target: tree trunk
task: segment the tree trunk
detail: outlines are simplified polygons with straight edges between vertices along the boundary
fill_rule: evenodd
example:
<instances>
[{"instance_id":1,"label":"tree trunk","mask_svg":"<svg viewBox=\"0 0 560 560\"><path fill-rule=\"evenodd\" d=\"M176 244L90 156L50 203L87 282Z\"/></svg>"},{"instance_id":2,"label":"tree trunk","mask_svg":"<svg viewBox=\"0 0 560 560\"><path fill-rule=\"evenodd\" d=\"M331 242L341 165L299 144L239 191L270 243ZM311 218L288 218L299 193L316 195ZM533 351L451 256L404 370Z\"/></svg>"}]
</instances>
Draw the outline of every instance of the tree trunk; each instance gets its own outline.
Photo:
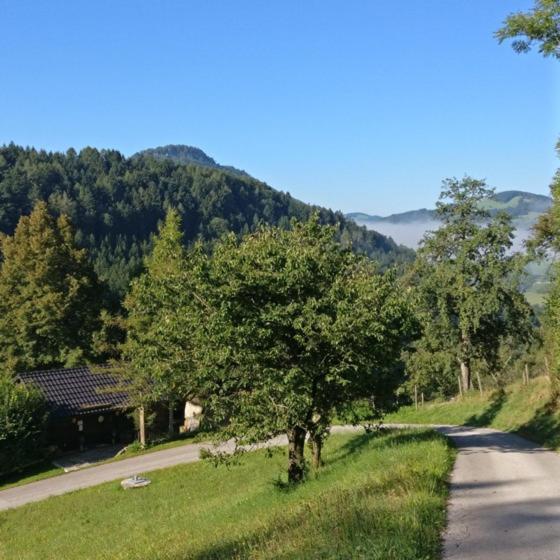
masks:
<instances>
[{"instance_id":1,"label":"tree trunk","mask_svg":"<svg viewBox=\"0 0 560 560\"><path fill-rule=\"evenodd\" d=\"M174 435L174 403L170 401L168 404L168 434L171 439Z\"/></svg>"},{"instance_id":2,"label":"tree trunk","mask_svg":"<svg viewBox=\"0 0 560 560\"><path fill-rule=\"evenodd\" d=\"M311 437L312 461L312 466L314 469L318 469L323 465L321 456L323 441L322 437L314 433Z\"/></svg>"},{"instance_id":3,"label":"tree trunk","mask_svg":"<svg viewBox=\"0 0 560 560\"><path fill-rule=\"evenodd\" d=\"M293 484L301 482L303 480L305 472L305 465L304 452L306 431L302 428L297 426L288 431L288 481Z\"/></svg>"},{"instance_id":4,"label":"tree trunk","mask_svg":"<svg viewBox=\"0 0 560 560\"><path fill-rule=\"evenodd\" d=\"M146 446L146 441L145 418L145 411L142 405L138 410L139 437L141 446L144 447Z\"/></svg>"},{"instance_id":5,"label":"tree trunk","mask_svg":"<svg viewBox=\"0 0 560 560\"><path fill-rule=\"evenodd\" d=\"M462 332L461 343L461 354L460 361L461 377L463 386L463 390L465 393L468 392L471 387L472 383L471 375L470 358L470 340L468 334Z\"/></svg>"},{"instance_id":6,"label":"tree trunk","mask_svg":"<svg viewBox=\"0 0 560 560\"><path fill-rule=\"evenodd\" d=\"M471 383L471 377L470 364L468 360L460 361L461 375L462 383L463 387L463 391L466 392L470 389Z\"/></svg>"}]
</instances>

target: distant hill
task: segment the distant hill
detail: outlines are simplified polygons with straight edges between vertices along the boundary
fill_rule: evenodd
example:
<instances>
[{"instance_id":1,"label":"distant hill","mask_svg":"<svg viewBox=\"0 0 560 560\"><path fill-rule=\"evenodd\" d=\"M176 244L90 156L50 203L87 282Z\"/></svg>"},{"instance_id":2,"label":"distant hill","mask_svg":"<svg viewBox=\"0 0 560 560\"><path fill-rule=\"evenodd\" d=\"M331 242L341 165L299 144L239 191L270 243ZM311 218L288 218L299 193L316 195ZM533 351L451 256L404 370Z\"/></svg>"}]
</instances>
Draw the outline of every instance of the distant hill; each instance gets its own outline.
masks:
<instances>
[{"instance_id":1,"label":"distant hill","mask_svg":"<svg viewBox=\"0 0 560 560\"><path fill-rule=\"evenodd\" d=\"M346 213L346 217L353 220L357 223L380 232L391 237L397 242L409 247L415 248L426 231L432 230L438 227L438 220L435 210L423 208L416 210L408 211L387 216L369 215L362 212ZM492 215L500 211L504 211L511 215L517 231L516 237L519 242L529 235L531 228L542 213L546 212L553 202L550 197L523 191L512 190L497 193L483 202L482 206L488 210Z\"/></svg>"},{"instance_id":2,"label":"distant hill","mask_svg":"<svg viewBox=\"0 0 560 560\"><path fill-rule=\"evenodd\" d=\"M182 164L193 164L209 168L222 170L239 176L250 177L250 175L244 171L231 166L227 166L219 164L202 150L196 147L185 145L174 145L173 144L160 147L146 149L136 153L131 157L147 156L161 160L166 159Z\"/></svg>"},{"instance_id":3,"label":"distant hill","mask_svg":"<svg viewBox=\"0 0 560 560\"><path fill-rule=\"evenodd\" d=\"M413 259L414 252L398 245L393 240L346 219L342 213L304 203L237 170L233 172L195 148L181 147L169 151L170 157L163 156L161 151L146 151L129 158L115 150L99 150L87 147L80 151L50 152L10 145L0 147L0 233L12 234L21 216L30 213L37 200L44 200L55 214L65 213L75 226L77 242L87 250L98 274L108 284L110 301L118 302L127 290L131 279L141 270L143 258L151 249L151 239L169 207L176 208L181 214L186 244L199 240L208 245L226 232L241 234L253 231L263 223L288 228L292 218L304 220L317 211L323 224L337 225L339 242L377 260L381 267ZM189 153L190 160L179 162L175 157L186 158Z\"/></svg>"},{"instance_id":4,"label":"distant hill","mask_svg":"<svg viewBox=\"0 0 560 560\"><path fill-rule=\"evenodd\" d=\"M506 212L514 218L530 218L546 212L551 205L552 201L550 197L523 191L512 190L497 193L483 202L482 206L492 214L502 211ZM423 208L390 215L385 217L357 212L346 214L347 217L358 222L375 224L379 223L406 224L437 220L436 211Z\"/></svg>"}]
</instances>

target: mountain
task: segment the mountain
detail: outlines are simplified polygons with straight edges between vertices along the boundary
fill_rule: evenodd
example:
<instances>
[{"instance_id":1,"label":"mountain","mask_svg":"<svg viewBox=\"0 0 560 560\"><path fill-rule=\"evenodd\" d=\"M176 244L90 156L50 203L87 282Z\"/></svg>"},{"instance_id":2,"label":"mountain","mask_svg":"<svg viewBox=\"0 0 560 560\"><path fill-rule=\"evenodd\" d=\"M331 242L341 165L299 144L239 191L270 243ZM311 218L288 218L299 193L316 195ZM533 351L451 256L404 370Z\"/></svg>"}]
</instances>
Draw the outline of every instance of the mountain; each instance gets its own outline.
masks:
<instances>
[{"instance_id":1,"label":"mountain","mask_svg":"<svg viewBox=\"0 0 560 560\"><path fill-rule=\"evenodd\" d=\"M218 169L236 175L249 178L251 176L244 171L231 166L226 166L219 164L212 158L199 148L186 145L167 145L165 146L146 149L136 153L132 157L146 156L161 160L170 160L180 164L193 164L214 169Z\"/></svg>"},{"instance_id":2,"label":"mountain","mask_svg":"<svg viewBox=\"0 0 560 560\"><path fill-rule=\"evenodd\" d=\"M0 148L0 232L11 235L21 215L29 214L36 201L45 200L53 213L68 215L75 228L77 242L88 251L97 272L108 286L107 297L117 304L127 290L131 279L141 270L144 256L150 251L152 238L168 207L175 207L182 217L185 243L201 240L208 245L229 230L239 234L253 231L262 223L288 228L292 218L304 220L317 211L323 224L337 224L339 241L377 260L383 266L413 259L413 251L397 245L393 240L346 219L342 213L304 203L245 174L221 166L202 152L192 148L179 149L170 153L189 155L202 161L185 163L147 151L128 158L115 150L82 149L79 153L72 149L64 153L43 151L11 144Z\"/></svg>"},{"instance_id":3,"label":"mountain","mask_svg":"<svg viewBox=\"0 0 560 560\"><path fill-rule=\"evenodd\" d=\"M357 212L346 214L346 217L353 220L357 223L373 229L391 237L397 242L409 247L415 248L426 231L437 228L439 224L435 210L424 208L391 215L384 217ZM492 216L499 211L504 211L511 215L516 229L516 239L518 243L529 236L531 228L542 213L546 212L553 202L550 197L523 191L511 190L497 193L482 202L482 206L488 210Z\"/></svg>"}]
</instances>

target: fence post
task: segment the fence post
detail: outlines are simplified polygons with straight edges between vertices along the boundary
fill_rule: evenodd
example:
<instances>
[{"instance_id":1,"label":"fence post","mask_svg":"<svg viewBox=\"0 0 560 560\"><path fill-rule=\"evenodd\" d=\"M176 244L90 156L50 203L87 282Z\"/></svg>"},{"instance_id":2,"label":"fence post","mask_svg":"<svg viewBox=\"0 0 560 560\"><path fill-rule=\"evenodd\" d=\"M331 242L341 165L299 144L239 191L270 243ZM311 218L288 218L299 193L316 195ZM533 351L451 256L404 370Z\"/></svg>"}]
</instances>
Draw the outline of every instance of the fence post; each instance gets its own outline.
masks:
<instances>
[{"instance_id":1,"label":"fence post","mask_svg":"<svg viewBox=\"0 0 560 560\"><path fill-rule=\"evenodd\" d=\"M140 406L138 410L139 418L139 431L140 443L142 447L145 447L146 443L145 420L145 411L143 406Z\"/></svg>"},{"instance_id":2,"label":"fence post","mask_svg":"<svg viewBox=\"0 0 560 560\"><path fill-rule=\"evenodd\" d=\"M483 391L483 389L480 376L478 371L477 370L476 374L479 387L479 390L482 397Z\"/></svg>"},{"instance_id":3,"label":"fence post","mask_svg":"<svg viewBox=\"0 0 560 560\"><path fill-rule=\"evenodd\" d=\"M414 387L414 393L415 409L418 410L418 389L416 384Z\"/></svg>"}]
</instances>

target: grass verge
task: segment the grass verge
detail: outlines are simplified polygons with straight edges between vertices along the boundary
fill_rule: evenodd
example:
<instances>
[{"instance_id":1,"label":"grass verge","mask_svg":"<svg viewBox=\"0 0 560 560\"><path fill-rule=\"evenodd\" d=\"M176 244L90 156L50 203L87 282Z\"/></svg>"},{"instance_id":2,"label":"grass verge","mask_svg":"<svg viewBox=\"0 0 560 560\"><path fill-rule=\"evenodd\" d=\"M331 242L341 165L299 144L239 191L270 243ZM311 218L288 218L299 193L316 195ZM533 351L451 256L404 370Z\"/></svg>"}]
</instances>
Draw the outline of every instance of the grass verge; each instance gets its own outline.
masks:
<instances>
[{"instance_id":1,"label":"grass verge","mask_svg":"<svg viewBox=\"0 0 560 560\"><path fill-rule=\"evenodd\" d=\"M453 401L429 403L417 410L412 406L404 407L395 413L387 416L385 422L468 425L490 427L506 431L514 432L553 449L560 450L560 408L553 402L550 392L550 383L546 378L540 377L530 381L528 385L517 383L508 386L502 391L488 392L481 395L477 392L471 392L467 395Z\"/></svg>"},{"instance_id":2,"label":"grass verge","mask_svg":"<svg viewBox=\"0 0 560 560\"><path fill-rule=\"evenodd\" d=\"M287 489L280 483L285 466L285 449L276 450L270 458L265 450L246 454L238 466L216 468L204 462L176 467L151 473L152 485L140 490L124 491L114 482L0 513L0 557L4 559L152 559L156 560L249 558L253 559L276 558L290 559L313 558L329 559L426 560L440 558L440 535L444 526L448 474L452 466L454 452L442 437L432 431L404 430L372 435L352 434L336 435L329 439L325 448L325 465L318 476L311 475L305 484Z\"/></svg>"},{"instance_id":3,"label":"grass verge","mask_svg":"<svg viewBox=\"0 0 560 560\"><path fill-rule=\"evenodd\" d=\"M0 477L0 491L10 488L65 474L65 470L54 465L51 460L45 460L32 466L4 477ZM144 448L142 448L137 445L133 444L124 452L121 455L101 461L84 468L89 468L111 462L118 461L141 455L147 454L194 443L205 441L208 435L204 433L198 434L191 434L174 439L152 444Z\"/></svg>"}]
</instances>

